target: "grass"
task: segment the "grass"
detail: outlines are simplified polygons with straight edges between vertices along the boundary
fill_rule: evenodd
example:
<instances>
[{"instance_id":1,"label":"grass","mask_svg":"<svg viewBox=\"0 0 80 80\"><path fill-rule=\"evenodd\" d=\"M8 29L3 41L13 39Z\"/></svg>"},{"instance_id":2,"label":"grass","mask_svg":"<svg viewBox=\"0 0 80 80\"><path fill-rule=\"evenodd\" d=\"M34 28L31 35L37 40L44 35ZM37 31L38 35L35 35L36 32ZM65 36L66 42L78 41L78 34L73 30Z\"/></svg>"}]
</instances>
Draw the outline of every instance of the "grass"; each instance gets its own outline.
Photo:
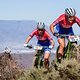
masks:
<instances>
[{"instance_id":1,"label":"grass","mask_svg":"<svg viewBox=\"0 0 80 80\"><path fill-rule=\"evenodd\" d=\"M79 58L77 62L77 60L73 58L69 60L62 60L61 64L58 64L57 68L56 70L53 64L54 64L53 62L52 65L50 67L49 71L46 73L44 73L44 68L38 69L34 68L30 69L22 69L17 66L18 65L14 63L16 62L11 58L10 54L9 54L3 53L5 54L0 54L0 80L80 80L80 60ZM80 45L78 48L79 52L77 53L80 54Z\"/></svg>"}]
</instances>

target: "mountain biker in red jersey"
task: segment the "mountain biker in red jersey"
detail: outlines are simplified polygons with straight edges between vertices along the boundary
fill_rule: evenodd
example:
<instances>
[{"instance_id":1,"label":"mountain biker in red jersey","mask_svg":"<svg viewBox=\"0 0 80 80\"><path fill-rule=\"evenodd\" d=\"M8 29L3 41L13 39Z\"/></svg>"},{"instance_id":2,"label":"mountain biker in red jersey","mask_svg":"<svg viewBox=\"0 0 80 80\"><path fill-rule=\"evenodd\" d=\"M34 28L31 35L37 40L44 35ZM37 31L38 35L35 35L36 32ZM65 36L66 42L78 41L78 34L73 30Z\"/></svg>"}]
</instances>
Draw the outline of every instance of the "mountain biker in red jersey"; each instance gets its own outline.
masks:
<instances>
[{"instance_id":1,"label":"mountain biker in red jersey","mask_svg":"<svg viewBox=\"0 0 80 80\"><path fill-rule=\"evenodd\" d=\"M38 40L37 45L46 46L51 47L49 48L45 48L44 49L44 59L45 63L44 61L45 65L44 63L45 68L48 68L49 66L49 59L50 55L51 51L50 53L51 49L49 49L52 48L53 48L54 44L54 42L52 38L49 33L45 30L45 24L42 22L38 22L37 24L37 28L34 30L32 32L27 38L25 42L24 46L27 46L28 42L32 39L33 36L36 36L37 40Z\"/></svg>"},{"instance_id":2,"label":"mountain biker in red jersey","mask_svg":"<svg viewBox=\"0 0 80 80\"><path fill-rule=\"evenodd\" d=\"M54 35L55 32L59 33L59 34L74 34L73 29L72 29L72 26L74 23L77 23L79 27L80 26L80 19L76 16L76 12L74 8L67 8L65 9L65 13L59 16L57 19L50 25L50 29L53 35ZM62 57L63 57L64 54L65 40L64 38L60 38L58 37L58 42L60 47L59 47L58 54L59 54L59 60L61 60ZM54 27L56 28L56 31L54 30ZM55 26L56 26L56 27Z\"/></svg>"}]
</instances>

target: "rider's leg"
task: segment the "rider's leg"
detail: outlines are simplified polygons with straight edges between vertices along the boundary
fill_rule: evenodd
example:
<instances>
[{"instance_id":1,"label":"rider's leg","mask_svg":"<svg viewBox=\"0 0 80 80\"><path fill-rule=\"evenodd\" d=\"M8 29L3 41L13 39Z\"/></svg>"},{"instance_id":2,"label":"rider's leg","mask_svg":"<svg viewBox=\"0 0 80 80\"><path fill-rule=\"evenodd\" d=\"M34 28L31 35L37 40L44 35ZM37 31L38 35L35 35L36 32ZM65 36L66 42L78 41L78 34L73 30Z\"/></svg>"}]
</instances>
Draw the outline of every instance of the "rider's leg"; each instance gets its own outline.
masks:
<instances>
[{"instance_id":1,"label":"rider's leg","mask_svg":"<svg viewBox=\"0 0 80 80\"><path fill-rule=\"evenodd\" d=\"M65 43L65 39L63 38L58 38L59 48L58 52L59 54L59 58L62 58L64 54Z\"/></svg>"},{"instance_id":2,"label":"rider's leg","mask_svg":"<svg viewBox=\"0 0 80 80\"><path fill-rule=\"evenodd\" d=\"M50 52L49 51L45 51L44 56L44 67L48 69L49 67L49 62Z\"/></svg>"}]
</instances>

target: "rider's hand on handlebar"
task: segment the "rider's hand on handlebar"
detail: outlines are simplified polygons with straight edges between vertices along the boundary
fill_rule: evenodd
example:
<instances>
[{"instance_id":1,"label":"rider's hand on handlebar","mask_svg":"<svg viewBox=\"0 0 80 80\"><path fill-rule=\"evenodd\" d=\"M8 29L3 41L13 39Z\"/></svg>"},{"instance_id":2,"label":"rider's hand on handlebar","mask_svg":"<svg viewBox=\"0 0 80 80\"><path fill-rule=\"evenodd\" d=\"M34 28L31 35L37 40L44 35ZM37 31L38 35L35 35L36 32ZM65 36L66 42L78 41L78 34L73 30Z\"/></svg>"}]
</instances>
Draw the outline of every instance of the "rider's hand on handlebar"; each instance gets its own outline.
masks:
<instances>
[{"instance_id":1,"label":"rider's hand on handlebar","mask_svg":"<svg viewBox=\"0 0 80 80\"><path fill-rule=\"evenodd\" d=\"M28 47L30 50L32 47L32 45L28 45L26 42L24 45L24 47Z\"/></svg>"},{"instance_id":2,"label":"rider's hand on handlebar","mask_svg":"<svg viewBox=\"0 0 80 80\"><path fill-rule=\"evenodd\" d=\"M54 36L59 36L59 33L55 33L57 32L53 33Z\"/></svg>"},{"instance_id":3,"label":"rider's hand on handlebar","mask_svg":"<svg viewBox=\"0 0 80 80\"><path fill-rule=\"evenodd\" d=\"M51 49L54 47L51 45L48 47Z\"/></svg>"},{"instance_id":4,"label":"rider's hand on handlebar","mask_svg":"<svg viewBox=\"0 0 80 80\"><path fill-rule=\"evenodd\" d=\"M25 42L24 47L27 47L29 45L26 43Z\"/></svg>"}]
</instances>

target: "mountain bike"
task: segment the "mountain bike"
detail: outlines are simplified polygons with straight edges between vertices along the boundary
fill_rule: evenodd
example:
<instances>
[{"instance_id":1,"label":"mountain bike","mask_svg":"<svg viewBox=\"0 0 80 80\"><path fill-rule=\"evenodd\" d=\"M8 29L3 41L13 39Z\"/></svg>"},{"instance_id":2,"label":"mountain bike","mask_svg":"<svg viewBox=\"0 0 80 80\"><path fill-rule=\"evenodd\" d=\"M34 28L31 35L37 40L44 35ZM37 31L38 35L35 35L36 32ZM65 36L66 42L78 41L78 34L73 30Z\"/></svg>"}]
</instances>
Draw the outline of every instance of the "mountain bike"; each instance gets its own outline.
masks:
<instances>
[{"instance_id":1,"label":"mountain bike","mask_svg":"<svg viewBox=\"0 0 80 80\"><path fill-rule=\"evenodd\" d=\"M27 46L30 50L31 48L37 51L35 55L35 58L33 66L37 68L45 67L44 66L44 48L48 48L48 46L41 46L39 45L35 46L29 45Z\"/></svg>"},{"instance_id":2,"label":"mountain bike","mask_svg":"<svg viewBox=\"0 0 80 80\"><path fill-rule=\"evenodd\" d=\"M60 34L56 33L57 35L57 37L68 39L66 40L68 41L64 49L64 52L63 59L67 59L76 58L74 59L78 60L78 54L79 56L77 45L78 47L77 43L80 39L80 36L76 35L72 35ZM57 60L56 61L60 63L62 62L60 61L59 60L59 53L58 55L59 45L56 52L56 58Z\"/></svg>"}]
</instances>

